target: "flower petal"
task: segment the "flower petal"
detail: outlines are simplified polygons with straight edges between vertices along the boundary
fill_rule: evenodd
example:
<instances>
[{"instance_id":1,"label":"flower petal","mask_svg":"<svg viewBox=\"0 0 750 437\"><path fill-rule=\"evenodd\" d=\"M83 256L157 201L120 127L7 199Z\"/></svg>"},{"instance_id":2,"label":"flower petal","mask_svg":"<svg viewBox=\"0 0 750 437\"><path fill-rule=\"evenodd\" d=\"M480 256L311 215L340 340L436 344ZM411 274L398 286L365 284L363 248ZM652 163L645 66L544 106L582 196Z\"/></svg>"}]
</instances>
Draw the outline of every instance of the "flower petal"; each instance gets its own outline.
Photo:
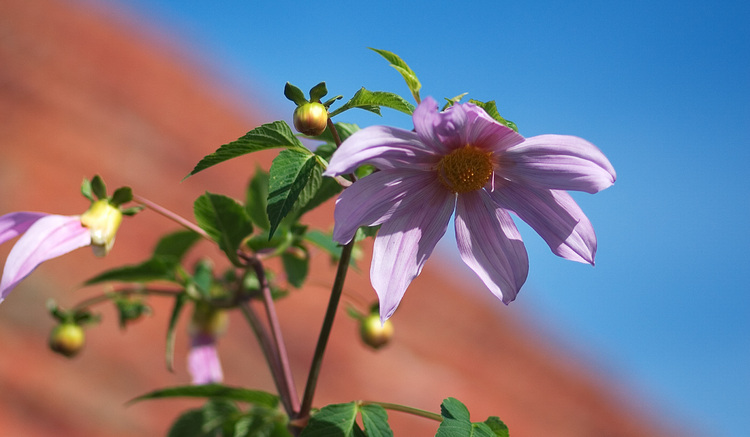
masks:
<instances>
[{"instance_id":1,"label":"flower petal","mask_svg":"<svg viewBox=\"0 0 750 437\"><path fill-rule=\"evenodd\" d=\"M587 141L577 137L562 135L541 135L526 139L523 143L508 149L502 156L501 160L507 159L510 164L501 170L510 179L521 179L545 188L564 190L571 190L595 193L610 186L615 182L616 176L614 168L602 152L595 146Z\"/></svg>"},{"instance_id":2,"label":"flower petal","mask_svg":"<svg viewBox=\"0 0 750 437\"><path fill-rule=\"evenodd\" d=\"M199 385L223 382L223 377L222 369L216 346L216 337L206 334L195 334L191 340L191 348L188 355L188 370L191 375L193 385Z\"/></svg>"},{"instance_id":3,"label":"flower petal","mask_svg":"<svg viewBox=\"0 0 750 437\"><path fill-rule=\"evenodd\" d=\"M429 168L436 159L434 152L422 143L416 133L397 128L382 126L371 126L356 132L346 139L333 155L324 175L333 176L349 173L361 165L370 164L380 169L386 169L403 167L416 168Z\"/></svg>"},{"instance_id":4,"label":"flower petal","mask_svg":"<svg viewBox=\"0 0 750 437\"><path fill-rule=\"evenodd\" d=\"M6 214L0 218L0 244L1 244L23 233L39 219L48 215L47 213L29 212L16 212L12 213Z\"/></svg>"},{"instance_id":5,"label":"flower petal","mask_svg":"<svg viewBox=\"0 0 750 437\"><path fill-rule=\"evenodd\" d=\"M389 219L382 226L375 239L370 275L372 284L379 297L381 322L387 320L396 309L408 286L415 277L419 275L424 264L437 243L444 234L455 206L455 195L442 187L438 182L409 195L412 202L395 210Z\"/></svg>"},{"instance_id":6,"label":"flower petal","mask_svg":"<svg viewBox=\"0 0 750 437\"><path fill-rule=\"evenodd\" d=\"M493 119L481 108L471 103L467 103L460 106L462 106L467 115L466 138L467 143L491 152L500 153L511 147L521 143L525 138L512 129L499 123Z\"/></svg>"},{"instance_id":7,"label":"flower petal","mask_svg":"<svg viewBox=\"0 0 750 437\"><path fill-rule=\"evenodd\" d=\"M90 245L91 239L89 230L81 225L79 216L70 216L48 215L39 219L29 227L25 234L20 238L9 253L0 283L0 303L4 300L8 293L40 264L45 261L59 256L81 247Z\"/></svg>"},{"instance_id":8,"label":"flower petal","mask_svg":"<svg viewBox=\"0 0 750 437\"><path fill-rule=\"evenodd\" d=\"M528 256L520 235L508 212L497 205L483 189L458 195L456 207L455 226L457 245L462 259L480 278L491 291L506 304L513 301L527 277L529 267Z\"/></svg>"},{"instance_id":9,"label":"flower petal","mask_svg":"<svg viewBox=\"0 0 750 437\"><path fill-rule=\"evenodd\" d=\"M535 187L501 181L496 177L497 188L489 194L498 204L514 212L537 232L547 243L556 255L574 261L593 264L597 245L596 238L593 227L580 208L568 193L564 191L541 189Z\"/></svg>"},{"instance_id":10,"label":"flower petal","mask_svg":"<svg viewBox=\"0 0 750 437\"><path fill-rule=\"evenodd\" d=\"M438 154L443 155L450 153L454 149L466 145L466 136L464 128L467 119L466 114L460 105L454 105L442 112L438 112L438 105L436 101L430 97L426 97L418 106L415 110L412 117L416 132L421 140L435 150Z\"/></svg>"},{"instance_id":11,"label":"flower petal","mask_svg":"<svg viewBox=\"0 0 750 437\"><path fill-rule=\"evenodd\" d=\"M418 199L415 193L436 182L434 173L404 169L391 169L376 172L361 179L348 188L344 190L337 200L334 216L335 222L333 239L342 244L349 243L360 226L373 226L383 223L391 217L396 209L400 208L404 199Z\"/></svg>"}]
</instances>

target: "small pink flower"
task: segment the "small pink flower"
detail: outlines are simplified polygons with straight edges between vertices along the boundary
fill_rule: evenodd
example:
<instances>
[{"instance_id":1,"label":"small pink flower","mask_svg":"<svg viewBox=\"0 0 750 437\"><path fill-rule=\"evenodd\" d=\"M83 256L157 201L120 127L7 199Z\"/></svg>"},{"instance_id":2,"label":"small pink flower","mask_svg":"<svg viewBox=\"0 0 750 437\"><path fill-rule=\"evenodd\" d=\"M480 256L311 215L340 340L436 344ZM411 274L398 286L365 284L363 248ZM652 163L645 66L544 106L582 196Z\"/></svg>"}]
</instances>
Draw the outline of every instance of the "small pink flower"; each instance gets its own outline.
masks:
<instances>
[{"instance_id":1,"label":"small pink flower","mask_svg":"<svg viewBox=\"0 0 750 437\"><path fill-rule=\"evenodd\" d=\"M192 377L192 383L195 385L218 383L222 382L223 378L222 368L216 347L216 336L211 334L201 332L197 332L191 335L191 347L188 356L188 370Z\"/></svg>"},{"instance_id":2,"label":"small pink flower","mask_svg":"<svg viewBox=\"0 0 750 437\"><path fill-rule=\"evenodd\" d=\"M565 189L595 193L613 184L616 177L613 167L599 149L581 138L561 135L542 135L527 139L491 118L484 110L470 103L454 105L443 112L438 112L436 101L428 97L413 112L414 131L382 126L367 127L351 135L333 155L325 175L336 176L349 173L366 163L380 170L357 181L340 195L335 208L334 240L344 244L350 242L360 226L382 225L375 240L370 276L380 301L381 321L389 318L397 308L409 284L420 272L455 212L455 232L460 256L491 291L506 304L514 300L528 273L528 257L520 235L508 212L513 212L539 233L557 256L594 265L596 239L592 225Z\"/></svg>"}]
</instances>

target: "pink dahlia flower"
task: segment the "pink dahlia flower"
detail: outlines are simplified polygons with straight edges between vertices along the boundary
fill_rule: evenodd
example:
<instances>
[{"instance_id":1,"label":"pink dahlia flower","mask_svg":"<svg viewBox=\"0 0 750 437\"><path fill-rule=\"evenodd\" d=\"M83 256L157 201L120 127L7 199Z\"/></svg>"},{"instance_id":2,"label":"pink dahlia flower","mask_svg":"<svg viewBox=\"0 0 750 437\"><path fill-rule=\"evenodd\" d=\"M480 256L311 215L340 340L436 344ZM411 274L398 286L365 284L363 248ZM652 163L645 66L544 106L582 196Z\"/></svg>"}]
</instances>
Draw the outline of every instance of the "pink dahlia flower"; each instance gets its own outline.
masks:
<instances>
[{"instance_id":1,"label":"pink dahlia flower","mask_svg":"<svg viewBox=\"0 0 750 437\"><path fill-rule=\"evenodd\" d=\"M34 212L15 212L0 216L0 244L21 235L9 253L0 282L0 303L4 301L7 295L41 263L65 254L81 247L92 245L97 256L104 256L111 248L123 214L118 208L109 204L105 199L93 203L88 211L79 216L65 216Z\"/></svg>"},{"instance_id":2,"label":"pink dahlia flower","mask_svg":"<svg viewBox=\"0 0 750 437\"><path fill-rule=\"evenodd\" d=\"M381 320L385 320L393 314L412 280L417 276L444 232L455 211L455 233L460 256L492 292L506 304L514 300L528 273L528 258L522 239L509 213L513 212L538 232L557 256L594 265L596 238L592 225L565 189L595 193L613 184L616 177L614 168L599 149L581 138L561 135L541 135L527 139L491 118L484 110L473 104L457 104L440 113L434 99L426 98L413 113L414 131L382 126L367 127L351 135L333 155L325 175L336 176L349 173L366 163L380 170L357 181L339 196L335 210L334 240L343 244L350 242L360 226L382 225L375 240L370 276L372 284L379 297Z\"/></svg>"}]
</instances>

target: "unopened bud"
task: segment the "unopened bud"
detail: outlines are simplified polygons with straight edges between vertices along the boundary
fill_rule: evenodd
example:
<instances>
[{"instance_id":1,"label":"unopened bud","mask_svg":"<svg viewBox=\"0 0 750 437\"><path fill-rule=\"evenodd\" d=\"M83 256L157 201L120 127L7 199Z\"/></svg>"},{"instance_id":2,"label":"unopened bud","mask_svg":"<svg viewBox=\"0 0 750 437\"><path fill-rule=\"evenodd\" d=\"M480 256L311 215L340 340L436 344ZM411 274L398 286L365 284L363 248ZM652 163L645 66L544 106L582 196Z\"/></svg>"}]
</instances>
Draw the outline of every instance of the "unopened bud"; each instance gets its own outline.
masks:
<instances>
[{"instance_id":1,"label":"unopened bud","mask_svg":"<svg viewBox=\"0 0 750 437\"><path fill-rule=\"evenodd\" d=\"M104 256L109 252L114 243L116 234L122 220L122 213L117 207L110 204L108 200L104 199L94 202L88 210L81 216L81 224L90 230L93 250L96 256Z\"/></svg>"},{"instance_id":2,"label":"unopened bud","mask_svg":"<svg viewBox=\"0 0 750 437\"><path fill-rule=\"evenodd\" d=\"M375 349L378 349L387 344L393 336L394 330L392 322L388 320L381 324L380 318L377 313L372 313L367 316L363 317L360 322L360 334L361 338L365 344Z\"/></svg>"},{"instance_id":3,"label":"unopened bud","mask_svg":"<svg viewBox=\"0 0 750 437\"><path fill-rule=\"evenodd\" d=\"M224 333L228 325L228 316L227 311L215 308L205 303L196 303L195 309L190 323L189 330L193 335L202 334L210 335L215 337Z\"/></svg>"},{"instance_id":4,"label":"unopened bud","mask_svg":"<svg viewBox=\"0 0 750 437\"><path fill-rule=\"evenodd\" d=\"M82 327L74 323L62 323L54 328L49 337L49 346L51 350L67 357L73 357L83 348L85 341L85 335Z\"/></svg>"},{"instance_id":5,"label":"unopened bud","mask_svg":"<svg viewBox=\"0 0 750 437\"><path fill-rule=\"evenodd\" d=\"M301 105L296 108L293 115L293 122L296 129L301 133L310 136L317 136L323 133L326 129L328 118L328 113L326 107L322 104L318 102L309 102Z\"/></svg>"}]
</instances>

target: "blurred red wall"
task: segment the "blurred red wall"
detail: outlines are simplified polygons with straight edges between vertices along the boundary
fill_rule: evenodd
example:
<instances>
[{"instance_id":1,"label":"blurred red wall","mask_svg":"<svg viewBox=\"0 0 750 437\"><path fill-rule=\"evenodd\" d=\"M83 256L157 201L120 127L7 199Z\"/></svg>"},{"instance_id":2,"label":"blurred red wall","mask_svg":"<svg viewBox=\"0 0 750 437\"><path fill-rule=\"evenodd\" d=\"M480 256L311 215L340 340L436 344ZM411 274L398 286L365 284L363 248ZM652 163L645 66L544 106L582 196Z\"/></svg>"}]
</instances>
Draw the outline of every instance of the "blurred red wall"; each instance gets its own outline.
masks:
<instances>
[{"instance_id":1,"label":"blurred red wall","mask_svg":"<svg viewBox=\"0 0 750 437\"><path fill-rule=\"evenodd\" d=\"M242 198L246 181L257 164L267 167L272 155L257 154L229 162L179 183L200 158L270 118L231 102L230 94L172 47L127 25L113 13L81 3L52 0L3 0L0 4L0 214L23 209L79 215L88 204L77 192L82 179L100 173L111 187L130 185L136 192L190 218L193 200L206 190ZM341 311L335 325L316 400L318 404L364 399L406 404L437 412L442 399L451 395L467 403L475 421L497 414L508 424L514 437L535 436L585 437L674 435L617 385L610 383L591 365L536 337L528 321L521 320L474 282L469 286L450 273L450 266L435 256L412 286L394 320L398 334L390 346L375 353L358 345L355 323ZM184 365L186 335L178 336L176 373L166 371L162 352L170 302L153 300L155 314L120 332L112 309L102 306L103 324L88 331L87 349L72 361L48 352L45 339L53 324L44 307L51 296L64 306L102 292L102 288L77 289L80 282L105 268L145 260L160 235L177 227L149 210L123 224L114 250L105 260L95 259L87 248L43 265L0 305L0 436L124 436L163 435L182 409L200 404L195 401L152 401L125 407L125 401L156 388L188 383ZM298 386L302 387L325 306L332 272L325 255L319 254L309 286L278 304ZM233 314L230 332L220 343L227 383L274 391L260 353L242 319ZM376 298L366 276L368 261L363 259L361 273L349 276L344 300L355 303ZM434 435L436 423L391 412L396 435ZM329 228L332 224L331 205L309 219L314 226ZM202 254L215 254L213 247L201 246ZM0 246L3 260L11 245Z\"/></svg>"}]
</instances>

